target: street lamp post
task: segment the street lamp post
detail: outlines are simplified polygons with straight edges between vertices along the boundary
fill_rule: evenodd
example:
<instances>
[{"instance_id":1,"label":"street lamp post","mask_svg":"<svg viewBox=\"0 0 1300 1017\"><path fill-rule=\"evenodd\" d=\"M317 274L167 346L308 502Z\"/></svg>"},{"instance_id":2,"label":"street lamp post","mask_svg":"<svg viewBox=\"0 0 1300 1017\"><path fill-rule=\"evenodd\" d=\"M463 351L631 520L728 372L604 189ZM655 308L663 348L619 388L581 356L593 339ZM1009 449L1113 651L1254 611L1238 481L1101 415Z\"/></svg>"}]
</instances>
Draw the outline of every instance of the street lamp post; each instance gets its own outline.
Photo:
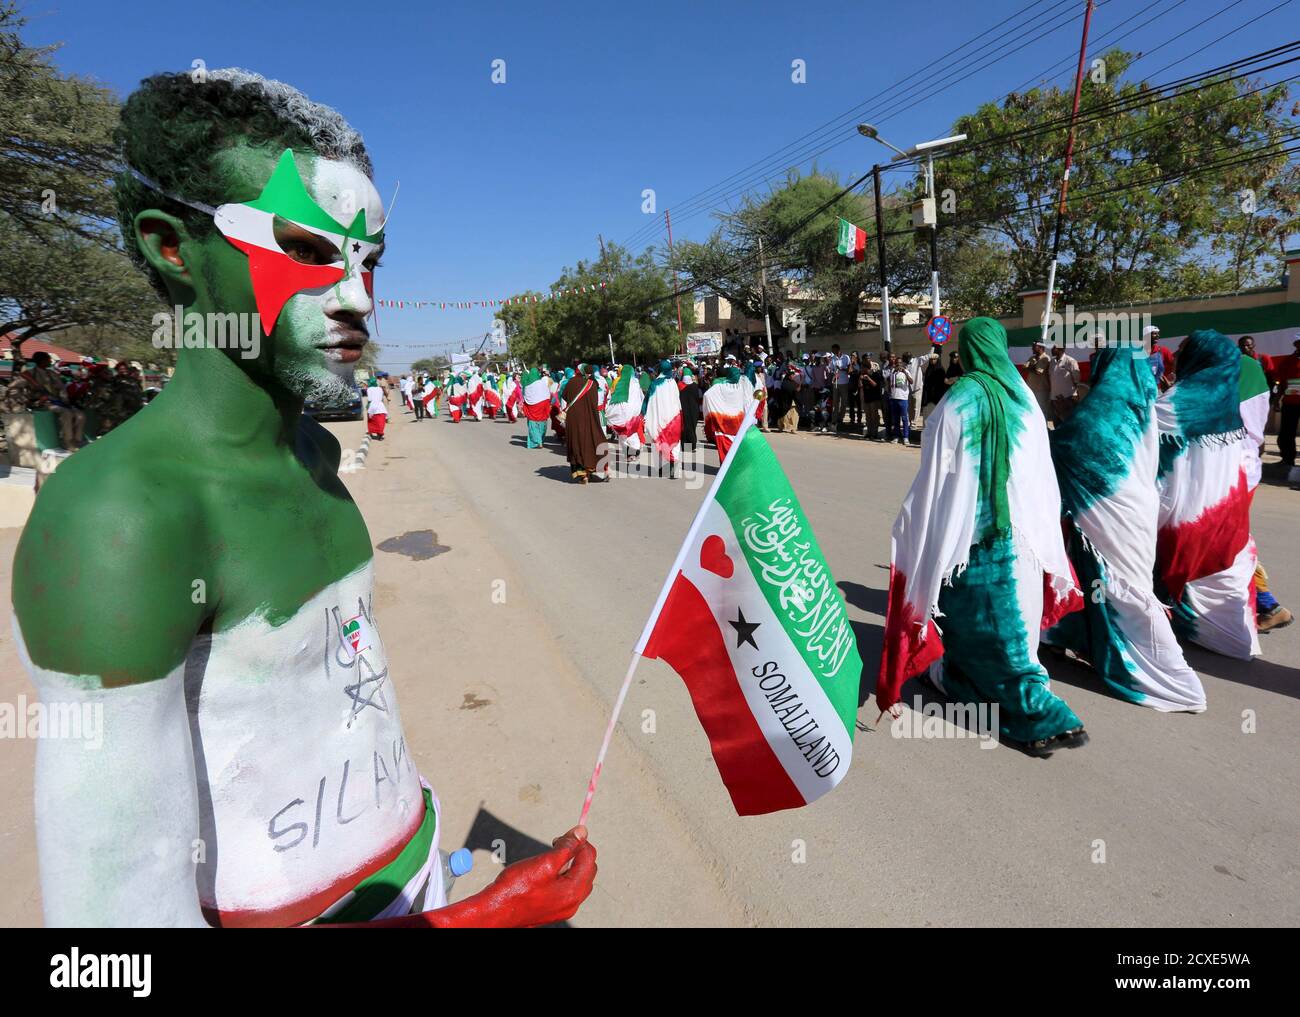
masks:
<instances>
[{"instance_id":1,"label":"street lamp post","mask_svg":"<svg viewBox=\"0 0 1300 1017\"><path fill-rule=\"evenodd\" d=\"M941 310L937 243L937 219L933 169L933 154L935 150L964 141L968 136L962 134L919 143L906 150L901 149L882 138L875 127L869 124L860 124L857 129L860 134L877 141L894 151L891 163L914 159L924 151L926 155L925 180L925 204L923 208L923 224L929 227L929 243L931 270L931 292L932 316L938 316ZM879 205L879 168L875 167L877 182L877 232L881 232ZM882 291L882 298L885 302L887 311L887 291ZM883 251L883 236L877 249ZM882 286L884 277L882 252Z\"/></svg>"}]
</instances>

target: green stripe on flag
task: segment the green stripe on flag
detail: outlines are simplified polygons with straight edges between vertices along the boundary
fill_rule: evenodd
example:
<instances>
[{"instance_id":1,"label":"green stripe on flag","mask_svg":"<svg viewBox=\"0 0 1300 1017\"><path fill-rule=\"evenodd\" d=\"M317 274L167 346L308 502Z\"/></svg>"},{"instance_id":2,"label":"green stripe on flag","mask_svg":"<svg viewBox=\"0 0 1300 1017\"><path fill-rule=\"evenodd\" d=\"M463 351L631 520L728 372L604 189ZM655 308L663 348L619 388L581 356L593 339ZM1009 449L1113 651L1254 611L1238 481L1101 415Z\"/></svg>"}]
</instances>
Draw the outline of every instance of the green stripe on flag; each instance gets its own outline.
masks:
<instances>
[{"instance_id":1,"label":"green stripe on flag","mask_svg":"<svg viewBox=\"0 0 1300 1017\"><path fill-rule=\"evenodd\" d=\"M853 226L847 219L838 218L838 227L839 231L837 249L838 253L844 256L854 257L854 249Z\"/></svg>"},{"instance_id":2,"label":"green stripe on flag","mask_svg":"<svg viewBox=\"0 0 1300 1017\"><path fill-rule=\"evenodd\" d=\"M729 518L739 546L758 585L790 641L824 691L850 735L854 730L862 665L846 607L795 494L767 440L758 428L750 426L728 456L734 457L715 497Z\"/></svg>"},{"instance_id":3,"label":"green stripe on flag","mask_svg":"<svg viewBox=\"0 0 1300 1017\"><path fill-rule=\"evenodd\" d=\"M1239 386L1239 402L1245 402L1252 398L1268 393L1269 385L1262 367L1258 361L1252 358L1244 356L1240 360L1241 368Z\"/></svg>"}]
</instances>

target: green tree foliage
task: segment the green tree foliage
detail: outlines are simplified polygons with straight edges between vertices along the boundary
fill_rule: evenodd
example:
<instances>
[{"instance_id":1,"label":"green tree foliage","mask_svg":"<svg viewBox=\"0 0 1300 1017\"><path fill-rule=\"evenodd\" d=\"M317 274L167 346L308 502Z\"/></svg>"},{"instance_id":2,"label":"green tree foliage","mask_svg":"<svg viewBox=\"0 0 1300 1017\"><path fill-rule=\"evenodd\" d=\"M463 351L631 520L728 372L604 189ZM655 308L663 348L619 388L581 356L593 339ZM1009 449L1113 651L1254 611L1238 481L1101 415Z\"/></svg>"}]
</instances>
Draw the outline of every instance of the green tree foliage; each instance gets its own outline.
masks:
<instances>
[{"instance_id":1,"label":"green tree foliage","mask_svg":"<svg viewBox=\"0 0 1300 1017\"><path fill-rule=\"evenodd\" d=\"M782 322L782 311L798 294L801 319L814 331L844 332L856 330L862 292L878 290L873 196L869 187L842 194L846 186L833 175L814 171L805 177L792 170L784 184L761 198L746 198L738 211L719 216L719 228L703 243L684 242L677 247L678 264L694 286L727 299L736 309L753 318L763 318L764 306L761 267L767 263L766 304L774 324ZM884 202L887 278L894 294L929 290L928 260L922 261L910 232L910 194L904 190ZM842 217L868 231L867 260L858 264L837 253L838 221Z\"/></svg>"},{"instance_id":2,"label":"green tree foliage","mask_svg":"<svg viewBox=\"0 0 1300 1017\"><path fill-rule=\"evenodd\" d=\"M1297 138L1296 108L1289 105L1288 86L1220 78L1171 97L1158 97L1149 83L1128 77L1132 55L1112 50L1084 81L1058 278L1063 298L1082 304L1128 301L1244 287L1276 278L1278 245L1300 225L1300 172L1283 150ZM967 243L1000 248L1006 255L1006 284L997 288L1000 295L1045 285L1073 90L1040 87L982 107L955 122L952 131L967 133L972 140L936 162L936 188L941 196L950 188L956 209L939 219L949 252ZM975 265L991 268L981 255Z\"/></svg>"},{"instance_id":3,"label":"green tree foliage","mask_svg":"<svg viewBox=\"0 0 1300 1017\"><path fill-rule=\"evenodd\" d=\"M550 289L564 296L541 301L541 293L528 293L539 298L536 304L530 300L499 308L498 315L504 327L511 357L527 364L567 364L573 361L608 361L611 334L618 361L658 359L679 349L683 342L677 331L677 312L671 271L657 263L652 248L634 258L620 246L609 243L600 259L564 269ZM684 332L693 328L693 302L689 292L681 296L682 327Z\"/></svg>"},{"instance_id":4,"label":"green tree foliage","mask_svg":"<svg viewBox=\"0 0 1300 1017\"><path fill-rule=\"evenodd\" d=\"M121 250L110 183L114 157L112 133L118 117L118 104L110 92L85 79L60 74L50 61L51 49L25 46L19 34L25 21L11 2L0 4L0 334L14 333L16 344L36 334L52 334L79 327L93 329L103 345L117 338L121 345L103 351L106 355L145 358L161 363L172 361L172 351L153 351L148 344L158 300Z\"/></svg>"},{"instance_id":5,"label":"green tree foliage","mask_svg":"<svg viewBox=\"0 0 1300 1017\"><path fill-rule=\"evenodd\" d=\"M450 361L444 356L438 355L415 360L410 367L412 374L426 373L433 377L438 378L450 368Z\"/></svg>"}]
</instances>

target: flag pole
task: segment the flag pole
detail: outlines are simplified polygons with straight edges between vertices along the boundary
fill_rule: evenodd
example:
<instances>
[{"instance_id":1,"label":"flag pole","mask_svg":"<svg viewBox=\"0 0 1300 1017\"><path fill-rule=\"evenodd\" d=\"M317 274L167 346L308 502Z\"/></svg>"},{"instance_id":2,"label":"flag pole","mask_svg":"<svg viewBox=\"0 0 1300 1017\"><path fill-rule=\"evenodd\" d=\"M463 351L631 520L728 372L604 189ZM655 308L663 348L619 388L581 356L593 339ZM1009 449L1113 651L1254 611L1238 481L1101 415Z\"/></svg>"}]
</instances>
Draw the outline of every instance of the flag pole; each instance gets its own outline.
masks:
<instances>
[{"instance_id":1,"label":"flag pole","mask_svg":"<svg viewBox=\"0 0 1300 1017\"><path fill-rule=\"evenodd\" d=\"M1069 182L1074 148L1076 124L1078 115L1089 31L1091 18L1094 10L1094 0L1087 0L1074 92L1072 110L1064 159L1064 169L1056 218L1046 297L1042 321L1040 337L1045 346L1051 317L1062 229L1066 213Z\"/></svg>"},{"instance_id":2,"label":"flag pole","mask_svg":"<svg viewBox=\"0 0 1300 1017\"><path fill-rule=\"evenodd\" d=\"M597 785L619 716L631 684L636 669L641 658L640 654L634 651L624 681L616 699L595 763L578 823L579 826L585 826L587 821Z\"/></svg>"},{"instance_id":3,"label":"flag pole","mask_svg":"<svg viewBox=\"0 0 1300 1017\"><path fill-rule=\"evenodd\" d=\"M752 412L746 412L744 421L733 442L730 454L723 461L706 497L700 507L668 573L649 618L633 651L629 668L614 705L588 786L578 825L585 826L606 755L635 671L652 634L655 622L660 614L675 580L682 567L686 554L694 539L717 490L737 456L740 443L755 419Z\"/></svg>"}]
</instances>

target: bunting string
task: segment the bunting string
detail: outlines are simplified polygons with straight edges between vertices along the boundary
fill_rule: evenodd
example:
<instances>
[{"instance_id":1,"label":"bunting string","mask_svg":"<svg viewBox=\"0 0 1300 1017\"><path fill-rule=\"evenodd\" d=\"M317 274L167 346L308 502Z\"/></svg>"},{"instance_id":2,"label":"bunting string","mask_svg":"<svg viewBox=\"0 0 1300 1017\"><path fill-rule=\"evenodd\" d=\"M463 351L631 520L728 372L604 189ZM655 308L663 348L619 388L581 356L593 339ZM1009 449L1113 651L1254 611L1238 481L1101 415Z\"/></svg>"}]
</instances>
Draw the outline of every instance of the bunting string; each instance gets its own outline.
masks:
<instances>
[{"instance_id":1,"label":"bunting string","mask_svg":"<svg viewBox=\"0 0 1300 1017\"><path fill-rule=\"evenodd\" d=\"M591 293L599 292L607 288L607 283L603 281L597 284L590 284L557 290L541 295L531 294L500 299L458 300L376 299L374 304L385 309L404 310L431 310L493 308L516 305L541 303Z\"/></svg>"}]
</instances>

